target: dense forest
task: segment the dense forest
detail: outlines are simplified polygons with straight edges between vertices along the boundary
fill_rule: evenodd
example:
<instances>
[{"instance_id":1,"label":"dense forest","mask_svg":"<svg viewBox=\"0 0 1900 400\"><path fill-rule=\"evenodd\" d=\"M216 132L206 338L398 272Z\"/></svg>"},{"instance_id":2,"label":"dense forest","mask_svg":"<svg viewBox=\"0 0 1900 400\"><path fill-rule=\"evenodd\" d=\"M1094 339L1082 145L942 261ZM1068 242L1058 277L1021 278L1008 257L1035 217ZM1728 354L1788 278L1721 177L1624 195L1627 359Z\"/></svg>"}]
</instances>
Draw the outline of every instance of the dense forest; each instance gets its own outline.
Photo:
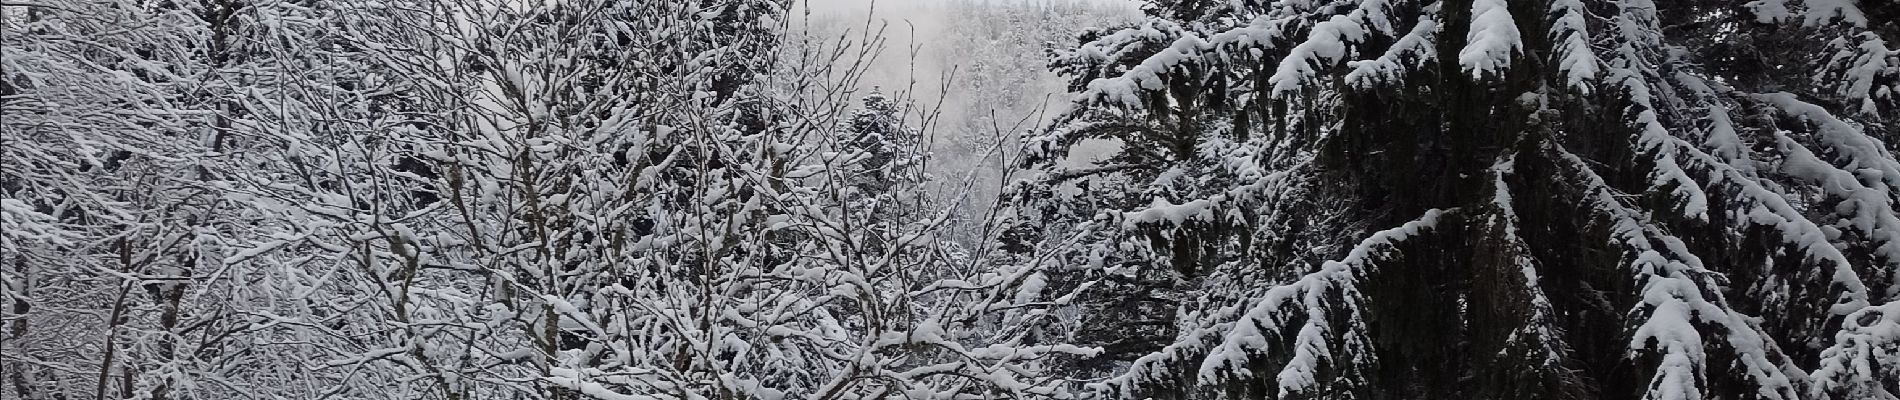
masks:
<instances>
[{"instance_id":1,"label":"dense forest","mask_svg":"<svg viewBox=\"0 0 1900 400\"><path fill-rule=\"evenodd\" d=\"M799 0L142 0L6 0L0 16L0 399L1617 399L1900 400L1900 43L1900 1L1878 0L1146 0L1136 5L1088 0L867 0L863 12L817 12Z\"/></svg>"}]
</instances>

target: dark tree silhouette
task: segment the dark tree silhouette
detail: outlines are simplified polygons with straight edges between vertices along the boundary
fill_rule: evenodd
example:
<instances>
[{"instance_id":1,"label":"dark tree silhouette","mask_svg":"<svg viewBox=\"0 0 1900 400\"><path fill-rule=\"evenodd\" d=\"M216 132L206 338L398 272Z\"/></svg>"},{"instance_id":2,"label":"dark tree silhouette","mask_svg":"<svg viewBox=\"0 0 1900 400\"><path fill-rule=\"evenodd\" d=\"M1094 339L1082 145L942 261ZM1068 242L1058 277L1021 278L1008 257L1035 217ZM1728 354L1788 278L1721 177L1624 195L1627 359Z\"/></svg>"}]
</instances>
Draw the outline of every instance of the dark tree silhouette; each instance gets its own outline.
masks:
<instances>
[{"instance_id":1,"label":"dark tree silhouette","mask_svg":"<svg viewBox=\"0 0 1900 400\"><path fill-rule=\"evenodd\" d=\"M1085 265L1061 276L1070 286L1094 288L1074 300L1084 342L1111 343L1107 338L1165 337L1161 346L1113 348L1101 357L1135 361L1091 387L1114 396L1180 398L1529 399L1618 398L1889 399L1900 392L1900 289L1894 277L1900 266L1900 167L1890 143L1896 122L1896 57L1887 6L1841 1L1678 2L1561 0L1180 1L1153 1L1142 24L1085 34L1079 46L1056 53L1053 66L1071 78L1077 106L1049 131L1027 138L1027 167L1041 175L1014 186L1015 223L1008 249L1040 249ZM1104 161L1078 167L1068 158L1076 143L1091 139L1117 142L1120 150ZM1132 320L1166 320L1161 329L1089 320Z\"/></svg>"}]
</instances>

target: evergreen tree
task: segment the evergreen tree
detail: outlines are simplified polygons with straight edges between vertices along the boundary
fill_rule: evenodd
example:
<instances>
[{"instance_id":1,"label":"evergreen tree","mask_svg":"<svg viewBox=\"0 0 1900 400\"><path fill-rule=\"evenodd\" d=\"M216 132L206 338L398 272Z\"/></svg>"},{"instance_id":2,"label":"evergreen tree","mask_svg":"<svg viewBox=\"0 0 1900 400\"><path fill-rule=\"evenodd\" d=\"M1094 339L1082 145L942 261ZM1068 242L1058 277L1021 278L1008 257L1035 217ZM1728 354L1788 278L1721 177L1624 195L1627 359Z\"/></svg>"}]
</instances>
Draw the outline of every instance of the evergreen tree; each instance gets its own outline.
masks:
<instances>
[{"instance_id":1,"label":"evergreen tree","mask_svg":"<svg viewBox=\"0 0 1900 400\"><path fill-rule=\"evenodd\" d=\"M1748 3L1561 0L1182 1L1151 1L1146 21L1119 29L1084 32L1079 45L1054 54L1054 67L1071 79L1076 106L1048 131L1024 139L1029 169L1039 174L1013 185L1014 225L1005 248L1069 260L1060 286L1079 288L1080 297L1051 298L1078 311L1081 335L1098 316L1156 322L1157 330L1111 325L1083 342L1161 335L1163 344L1122 348L1126 368L1088 387L1114 397L1824 399L1893 398L1900 390L1900 326L1895 323L1900 271L1900 167L1890 143L1895 125L1893 23L1868 17L1892 13L1882 2L1761 0ZM1073 167L1068 154L1079 141L1118 142L1119 151L1103 162Z\"/></svg>"},{"instance_id":2,"label":"evergreen tree","mask_svg":"<svg viewBox=\"0 0 1900 400\"><path fill-rule=\"evenodd\" d=\"M1077 100L1051 128L1022 137L1027 178L1008 184L1008 210L980 209L930 176L991 157L932 160L937 117L905 94L859 96L857 83L886 41L871 31L830 39L787 33L789 0L606 1L218 0L192 1L41 0L0 4L0 399L425 398L429 399L1376 398L1900 399L1900 162L1894 158L1900 99L1900 6L1890 1L1408 0L1150 0L1141 23L1079 32L1077 45L1048 52ZM952 48L985 49L967 67L983 78L936 101L957 107L1024 107L1028 42L1068 27L1074 3L963 4L950 7L980 21L945 34ZM981 116L947 124L964 133L1008 125ZM969 254L968 243L996 244L991 254Z\"/></svg>"},{"instance_id":3,"label":"evergreen tree","mask_svg":"<svg viewBox=\"0 0 1900 400\"><path fill-rule=\"evenodd\" d=\"M925 178L922 170L925 157L922 140L917 130L907 126L898 104L875 89L862 99L862 108L853 112L842 122L837 138L840 142L840 158L845 163L845 210L854 211L852 217L872 225L898 223L898 218L913 217L923 210L921 202L929 198L919 191Z\"/></svg>"}]
</instances>

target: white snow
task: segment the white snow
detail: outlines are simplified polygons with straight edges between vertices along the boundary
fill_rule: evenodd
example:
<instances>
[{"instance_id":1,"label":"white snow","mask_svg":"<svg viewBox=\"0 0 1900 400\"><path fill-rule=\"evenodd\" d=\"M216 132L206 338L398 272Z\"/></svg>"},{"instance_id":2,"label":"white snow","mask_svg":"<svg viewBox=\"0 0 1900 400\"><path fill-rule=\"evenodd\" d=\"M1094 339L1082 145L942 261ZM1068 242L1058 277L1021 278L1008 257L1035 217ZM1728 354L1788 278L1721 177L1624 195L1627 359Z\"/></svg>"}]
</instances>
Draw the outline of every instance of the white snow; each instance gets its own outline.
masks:
<instances>
[{"instance_id":1,"label":"white snow","mask_svg":"<svg viewBox=\"0 0 1900 400\"><path fill-rule=\"evenodd\" d=\"M1559 16L1552 21L1549 37L1557 42L1559 55L1558 70L1565 74L1567 84L1573 89L1588 93L1592 88L1591 84L1601 72L1600 63L1592 47L1585 17L1588 12L1580 0L1553 0L1551 4L1552 13Z\"/></svg>"},{"instance_id":2,"label":"white snow","mask_svg":"<svg viewBox=\"0 0 1900 400\"><path fill-rule=\"evenodd\" d=\"M1845 81L1837 87L1837 94L1850 101L1859 101L1856 112L1873 117L1879 113L1878 101L1892 98L1895 84L1886 86L1877 86L1877 80L1882 76L1900 76L1900 65L1893 64L1890 60L1900 57L1900 49L1889 49L1883 39L1873 32L1863 32L1854 37L1859 43L1851 46L1846 37L1837 39L1829 46L1838 49L1823 68L1841 70L1842 75L1838 77L1824 75L1816 77L1817 81Z\"/></svg>"},{"instance_id":3,"label":"white snow","mask_svg":"<svg viewBox=\"0 0 1900 400\"><path fill-rule=\"evenodd\" d=\"M1297 321L1300 325L1295 335L1293 348L1281 351L1291 351L1293 357L1275 377L1282 393L1299 393L1311 388L1316 382L1320 362L1342 356L1331 354L1326 350L1332 342L1362 340L1344 337L1342 333L1329 331L1331 309L1342 307L1350 311L1357 308L1357 279L1377 264L1372 259L1374 252L1385 252L1393 245L1431 230L1448 211L1434 209L1415 220L1394 228L1374 233L1362 241L1340 260L1326 262L1319 271L1305 275L1294 283L1274 287L1253 303L1230 330L1221 335L1222 339L1199 364L1198 380L1204 384L1219 382L1231 374L1243 377L1248 373L1244 367L1256 352L1267 349L1267 336L1284 336L1291 327L1284 324ZM1345 305L1332 303L1334 298L1346 300Z\"/></svg>"},{"instance_id":4,"label":"white snow","mask_svg":"<svg viewBox=\"0 0 1900 400\"><path fill-rule=\"evenodd\" d=\"M1197 199L1181 204L1174 204L1165 199L1156 197L1148 208L1138 211L1124 213L1123 222L1124 229L1132 230L1144 225L1163 224L1167 226L1178 227L1189 221L1213 221L1215 217L1213 210L1219 200Z\"/></svg>"},{"instance_id":5,"label":"white snow","mask_svg":"<svg viewBox=\"0 0 1900 400\"><path fill-rule=\"evenodd\" d=\"M1499 75L1510 65L1514 57L1523 50L1520 32L1504 0L1475 0L1472 5L1470 27L1464 48L1460 50L1458 59L1464 71L1475 78L1482 79Z\"/></svg>"},{"instance_id":6,"label":"white snow","mask_svg":"<svg viewBox=\"0 0 1900 400\"><path fill-rule=\"evenodd\" d=\"M1401 37L1381 55L1375 59L1348 62L1347 66L1352 69L1345 77L1345 82L1361 89L1371 89L1375 84L1386 83L1396 83L1400 81L1405 72L1437 60L1437 55L1435 46L1440 26L1436 22L1436 6L1432 11L1422 15L1411 31Z\"/></svg>"},{"instance_id":7,"label":"white snow","mask_svg":"<svg viewBox=\"0 0 1900 400\"><path fill-rule=\"evenodd\" d=\"M1900 371L1900 299L1859 310L1844 317L1842 329L1834 336L1834 344L1821 353L1820 365L1810 377L1810 395L1814 398L1853 398L1876 399L1890 399L1894 394L1888 392L1882 381L1891 382L1895 371Z\"/></svg>"},{"instance_id":8,"label":"white snow","mask_svg":"<svg viewBox=\"0 0 1900 400\"><path fill-rule=\"evenodd\" d=\"M1594 196L1595 210L1614 222L1613 236L1626 248L1628 273L1642 285L1642 300L1629 314L1643 321L1628 346L1631 353L1654 352L1662 357L1645 398L1668 399L1700 399L1699 380L1711 368L1704 364L1702 325L1707 324L1719 325L1731 333L1724 340L1734 350L1746 373L1756 378L1764 398L1798 399L1792 381L1769 357L1772 343L1757 333L1751 318L1724 306L1722 297L1704 298L1704 287L1714 285L1699 258L1688 252L1685 243L1644 221L1647 217L1617 200L1609 187L1577 156L1559 147L1552 149L1576 171L1584 174ZM1846 268L1835 268L1837 274Z\"/></svg>"}]
</instances>

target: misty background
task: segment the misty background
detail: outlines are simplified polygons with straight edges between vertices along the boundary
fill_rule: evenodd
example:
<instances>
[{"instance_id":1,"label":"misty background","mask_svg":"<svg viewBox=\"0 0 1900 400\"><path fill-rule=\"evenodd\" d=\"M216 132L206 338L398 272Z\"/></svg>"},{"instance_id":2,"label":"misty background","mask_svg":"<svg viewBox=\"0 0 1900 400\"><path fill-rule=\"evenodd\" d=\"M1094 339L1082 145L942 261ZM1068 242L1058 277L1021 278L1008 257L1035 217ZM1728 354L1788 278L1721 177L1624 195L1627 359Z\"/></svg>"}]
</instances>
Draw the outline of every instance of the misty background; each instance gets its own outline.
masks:
<instances>
[{"instance_id":1,"label":"misty background","mask_svg":"<svg viewBox=\"0 0 1900 400\"><path fill-rule=\"evenodd\" d=\"M933 195L958 208L954 231L975 229L1010 178L1005 175L1022 132L1042 128L1069 107L1065 80L1047 69L1045 50L1075 45L1076 35L1091 27L1105 28L1140 20L1140 2L1133 0L807 0L794 5L788 25L792 51L842 46L848 55L832 62L835 73L857 67L862 74L847 95L851 104L875 91L907 106L906 119L926 137L931 155L928 168ZM1084 164L1113 151L1116 143L1096 141L1078 144L1071 161ZM944 96L947 87L956 96ZM976 235L952 234L973 239Z\"/></svg>"}]
</instances>

